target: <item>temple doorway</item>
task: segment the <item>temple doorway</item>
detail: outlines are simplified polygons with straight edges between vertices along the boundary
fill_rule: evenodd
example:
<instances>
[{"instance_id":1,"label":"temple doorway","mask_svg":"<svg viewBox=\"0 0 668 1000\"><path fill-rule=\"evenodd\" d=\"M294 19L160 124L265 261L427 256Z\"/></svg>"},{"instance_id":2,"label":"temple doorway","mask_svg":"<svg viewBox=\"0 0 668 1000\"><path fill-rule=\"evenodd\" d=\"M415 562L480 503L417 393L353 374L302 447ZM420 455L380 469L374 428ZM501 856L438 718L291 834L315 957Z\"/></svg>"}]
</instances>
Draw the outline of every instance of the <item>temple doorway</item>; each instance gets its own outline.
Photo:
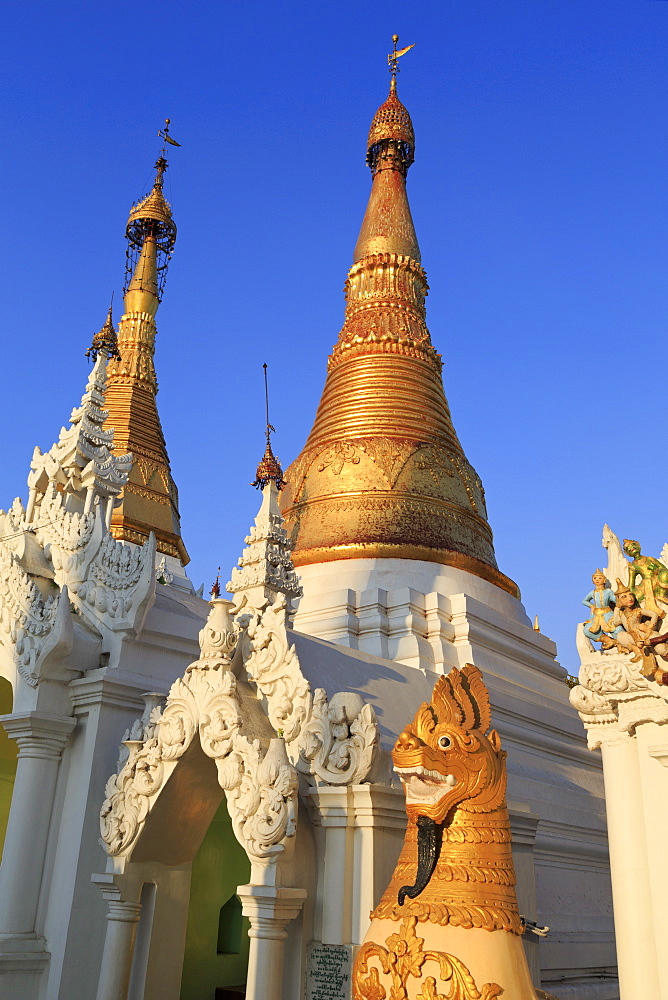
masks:
<instances>
[{"instance_id":1,"label":"temple doorway","mask_svg":"<svg viewBox=\"0 0 668 1000\"><path fill-rule=\"evenodd\" d=\"M241 913L241 903L236 893L237 886L246 884L250 879L250 863L244 850L235 838L224 797L193 861L180 1000L241 1000L245 995L249 954L248 921Z\"/></svg>"},{"instance_id":2,"label":"temple doorway","mask_svg":"<svg viewBox=\"0 0 668 1000\"><path fill-rule=\"evenodd\" d=\"M3 728L0 724L0 859L1 859L5 836L10 810L16 772L18 748L16 742L8 737ZM11 714L13 706L13 690L9 681L4 678L0 677L0 715Z\"/></svg>"}]
</instances>

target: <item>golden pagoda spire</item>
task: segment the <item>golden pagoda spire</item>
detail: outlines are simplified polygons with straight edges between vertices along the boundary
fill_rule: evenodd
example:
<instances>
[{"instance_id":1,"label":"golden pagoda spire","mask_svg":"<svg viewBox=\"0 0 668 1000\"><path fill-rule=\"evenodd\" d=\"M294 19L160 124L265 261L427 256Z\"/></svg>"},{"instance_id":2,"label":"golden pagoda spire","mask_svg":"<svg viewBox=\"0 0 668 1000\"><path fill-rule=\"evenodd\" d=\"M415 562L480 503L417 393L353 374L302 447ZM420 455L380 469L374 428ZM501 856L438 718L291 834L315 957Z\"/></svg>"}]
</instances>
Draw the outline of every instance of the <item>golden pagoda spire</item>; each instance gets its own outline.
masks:
<instances>
[{"instance_id":1,"label":"golden pagoda spire","mask_svg":"<svg viewBox=\"0 0 668 1000\"><path fill-rule=\"evenodd\" d=\"M142 544L151 531L155 532L158 551L176 557L186 566L189 558L181 537L177 490L172 478L168 455L156 403L158 388L153 361L156 331L155 318L164 287L168 263L175 243L176 231L170 207L163 194L163 178L168 165L165 156L166 144L178 145L169 135L169 119L159 134L166 141L155 165L156 173L151 191L131 208L126 229L127 251L127 279L124 291L124 313L118 325L118 349L121 357L109 364L106 403L109 414L107 423L115 429L114 447L118 453L132 451L134 462L121 504L113 512L111 531L114 537Z\"/></svg>"},{"instance_id":2,"label":"golden pagoda spire","mask_svg":"<svg viewBox=\"0 0 668 1000\"><path fill-rule=\"evenodd\" d=\"M348 558L408 558L456 566L488 580L516 595L516 585L497 570L481 481L468 462L453 427L441 377L441 363L426 325L425 299L428 287L406 193L406 176L414 157L415 139L410 115L398 98L396 86L397 59L412 47L396 51L397 35L389 61L392 77L389 96L374 115L369 132L367 158L373 177L371 192L345 287L346 311L344 326L329 360L327 378L311 433L300 455L287 470L281 504L287 527L295 544L293 556L295 566Z\"/></svg>"}]
</instances>

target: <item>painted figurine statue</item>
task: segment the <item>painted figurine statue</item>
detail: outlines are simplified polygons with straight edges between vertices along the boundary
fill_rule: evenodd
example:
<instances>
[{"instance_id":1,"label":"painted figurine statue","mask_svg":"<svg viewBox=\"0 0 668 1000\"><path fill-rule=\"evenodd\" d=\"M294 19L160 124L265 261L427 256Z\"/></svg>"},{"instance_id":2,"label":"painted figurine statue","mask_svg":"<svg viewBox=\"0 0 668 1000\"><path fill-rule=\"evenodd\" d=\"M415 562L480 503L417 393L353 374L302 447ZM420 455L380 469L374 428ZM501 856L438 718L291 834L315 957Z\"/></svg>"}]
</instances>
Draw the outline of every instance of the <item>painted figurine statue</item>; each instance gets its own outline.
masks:
<instances>
[{"instance_id":1,"label":"painted figurine statue","mask_svg":"<svg viewBox=\"0 0 668 1000\"><path fill-rule=\"evenodd\" d=\"M456 667L437 681L430 704L422 703L410 725L401 733L392 753L394 766L404 785L408 825L403 848L391 882L372 916L370 928L356 958L353 975L354 1000L438 1000L536 1000L547 995L533 988L521 940L523 928L516 899L509 818L505 801L506 781L505 753L491 724L489 696L480 671L470 664L460 671Z\"/></svg>"},{"instance_id":2,"label":"painted figurine statue","mask_svg":"<svg viewBox=\"0 0 668 1000\"><path fill-rule=\"evenodd\" d=\"M603 571L597 568L591 577L595 588L585 596L582 603L591 609L592 617L584 623L584 633L591 642L600 642L603 649L612 648L615 644L615 639L624 626L611 624L616 604L615 596Z\"/></svg>"},{"instance_id":3,"label":"painted figurine statue","mask_svg":"<svg viewBox=\"0 0 668 1000\"><path fill-rule=\"evenodd\" d=\"M650 609L662 617L666 614L668 602L668 567L662 562L655 558L641 555L641 546L636 540L624 539L623 546L624 552L631 557L632 561L629 567L629 579L628 586L639 601L644 601L645 608Z\"/></svg>"},{"instance_id":4,"label":"painted figurine statue","mask_svg":"<svg viewBox=\"0 0 668 1000\"><path fill-rule=\"evenodd\" d=\"M610 623L620 627L616 640L618 647L634 653L633 662L642 662L641 673L648 678L664 683L663 675L665 671L657 666L656 656L660 656L664 660L668 660L668 636L658 634L657 625L661 620L658 613L648 606L640 607L635 593L618 579L615 595L617 606Z\"/></svg>"}]
</instances>

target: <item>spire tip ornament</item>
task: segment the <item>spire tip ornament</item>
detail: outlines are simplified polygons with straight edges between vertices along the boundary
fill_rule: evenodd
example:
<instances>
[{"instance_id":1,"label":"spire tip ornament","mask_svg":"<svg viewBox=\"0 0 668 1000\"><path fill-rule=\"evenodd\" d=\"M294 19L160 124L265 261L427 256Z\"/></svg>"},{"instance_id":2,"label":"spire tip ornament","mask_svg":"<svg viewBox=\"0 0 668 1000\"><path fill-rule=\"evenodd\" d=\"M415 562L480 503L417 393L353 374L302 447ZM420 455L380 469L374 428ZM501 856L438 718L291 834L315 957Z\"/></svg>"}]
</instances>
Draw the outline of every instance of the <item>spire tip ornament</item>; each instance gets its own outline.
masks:
<instances>
[{"instance_id":1,"label":"spire tip ornament","mask_svg":"<svg viewBox=\"0 0 668 1000\"><path fill-rule=\"evenodd\" d=\"M171 206L165 199L163 192L164 176L168 163L165 155L167 144L181 146L169 136L169 119L165 119L165 128L157 133L165 141L155 164L156 174L151 192L131 207L126 228L127 249L125 295L132 290L149 291L156 298L155 309L162 298L168 265L175 245L177 229L172 217ZM142 261L142 255L152 259Z\"/></svg>"},{"instance_id":2,"label":"spire tip ornament","mask_svg":"<svg viewBox=\"0 0 668 1000\"><path fill-rule=\"evenodd\" d=\"M397 51L398 34L393 36L394 50L387 56L391 78L391 83L388 97L375 114L370 127L367 144L367 163L375 177L378 170L391 164L405 176L414 159L415 139L412 122L408 111L398 98L396 90L396 77L399 70L398 59L409 51L414 44Z\"/></svg>"},{"instance_id":3,"label":"spire tip ornament","mask_svg":"<svg viewBox=\"0 0 668 1000\"><path fill-rule=\"evenodd\" d=\"M390 93L396 92L396 77L400 70L398 64L398 59L404 55L414 47L415 42L397 51L397 44L399 40L399 36L395 33L392 37L393 45L393 52L387 55L388 63L391 78Z\"/></svg>"},{"instance_id":4,"label":"spire tip ornament","mask_svg":"<svg viewBox=\"0 0 668 1000\"><path fill-rule=\"evenodd\" d=\"M106 320L103 326L94 336L91 345L86 352L86 357L90 358L94 363L97 359L99 354L103 353L108 360L114 359L120 360L121 356L118 349L117 334L113 322L113 292Z\"/></svg>"},{"instance_id":5,"label":"spire tip ornament","mask_svg":"<svg viewBox=\"0 0 668 1000\"><path fill-rule=\"evenodd\" d=\"M258 489L263 489L272 480L279 491L286 485L280 463L273 453L271 446L270 434L276 430L269 421L269 406L268 393L267 364L263 363L264 375L265 397L266 431L266 445L264 455L257 468L255 481L251 485Z\"/></svg>"}]
</instances>

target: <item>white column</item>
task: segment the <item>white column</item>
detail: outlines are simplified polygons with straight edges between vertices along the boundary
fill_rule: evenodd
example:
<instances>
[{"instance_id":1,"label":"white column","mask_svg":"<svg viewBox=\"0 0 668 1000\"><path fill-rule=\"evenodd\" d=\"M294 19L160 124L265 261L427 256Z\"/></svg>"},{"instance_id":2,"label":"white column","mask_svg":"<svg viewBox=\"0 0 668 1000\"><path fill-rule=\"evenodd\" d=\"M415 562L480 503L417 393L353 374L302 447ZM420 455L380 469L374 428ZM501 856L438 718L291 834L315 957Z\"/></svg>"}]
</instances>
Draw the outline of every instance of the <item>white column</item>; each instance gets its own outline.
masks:
<instances>
[{"instance_id":1,"label":"white column","mask_svg":"<svg viewBox=\"0 0 668 1000\"><path fill-rule=\"evenodd\" d=\"M129 987L136 931L141 911L141 904L109 898L110 894L103 890L103 894L109 899L109 908L107 916L107 927L96 1000L126 1000Z\"/></svg>"},{"instance_id":2,"label":"white column","mask_svg":"<svg viewBox=\"0 0 668 1000\"><path fill-rule=\"evenodd\" d=\"M407 824L404 793L402 789L378 784L361 784L349 786L354 818L353 856L350 942L354 945L361 945L369 925L369 914L378 903L390 880L403 843Z\"/></svg>"},{"instance_id":3,"label":"white column","mask_svg":"<svg viewBox=\"0 0 668 1000\"><path fill-rule=\"evenodd\" d=\"M349 786L322 786L308 791L314 823L322 827L324 834L324 848L319 852L318 865L323 874L319 879L320 907L322 914L321 940L323 944L339 945L351 943L351 913L353 870L353 834L354 812Z\"/></svg>"},{"instance_id":4,"label":"white column","mask_svg":"<svg viewBox=\"0 0 668 1000\"><path fill-rule=\"evenodd\" d=\"M642 789L636 738L616 729L600 740L604 773L609 846L620 991L620 1000L635 1000L640 997L661 998L654 938L654 919L646 843Z\"/></svg>"},{"instance_id":5,"label":"white column","mask_svg":"<svg viewBox=\"0 0 668 1000\"><path fill-rule=\"evenodd\" d=\"M242 913L250 919L249 937L250 941L248 976L246 988L246 1000L281 1000L285 943L288 923L299 914L307 893L303 889L268 886L245 885L237 888L237 893L242 902ZM97 1000L112 1000L112 998L98 995Z\"/></svg>"},{"instance_id":6,"label":"white column","mask_svg":"<svg viewBox=\"0 0 668 1000\"><path fill-rule=\"evenodd\" d=\"M0 947L6 947L9 938L15 943L36 937L36 919L59 762L63 750L76 724L75 718L53 716L35 712L7 715L1 720L7 733L19 746L15 783L0 872Z\"/></svg>"},{"instance_id":7,"label":"white column","mask_svg":"<svg viewBox=\"0 0 668 1000\"><path fill-rule=\"evenodd\" d=\"M643 783L644 813L646 820L647 853L653 909L653 935L659 975L662 1000L668 1000L668 963L665 957L664 933L668 916L668 869L664 862L665 840L668 826L668 725L650 722L637 726L636 735L638 746L640 770Z\"/></svg>"}]
</instances>

